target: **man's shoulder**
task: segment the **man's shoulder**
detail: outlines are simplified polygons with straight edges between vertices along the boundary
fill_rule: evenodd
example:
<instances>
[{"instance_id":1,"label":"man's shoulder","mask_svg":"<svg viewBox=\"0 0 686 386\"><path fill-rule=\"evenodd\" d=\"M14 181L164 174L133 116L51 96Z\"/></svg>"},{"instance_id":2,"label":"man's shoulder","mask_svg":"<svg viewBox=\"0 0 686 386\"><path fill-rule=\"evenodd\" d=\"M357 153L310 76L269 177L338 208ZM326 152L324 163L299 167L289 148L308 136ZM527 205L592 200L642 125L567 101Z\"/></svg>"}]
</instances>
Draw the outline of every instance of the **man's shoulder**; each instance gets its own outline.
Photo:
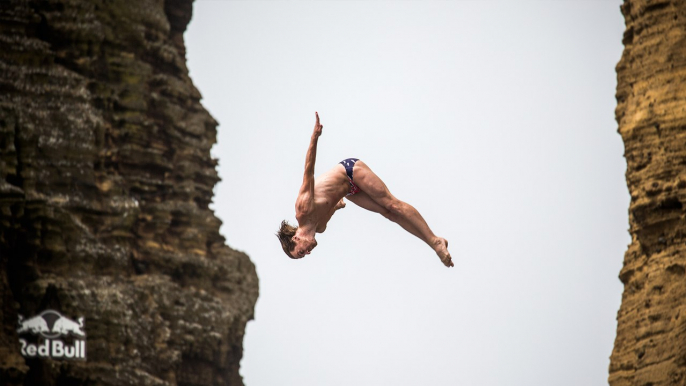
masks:
<instances>
[{"instance_id":1,"label":"man's shoulder","mask_svg":"<svg viewBox=\"0 0 686 386\"><path fill-rule=\"evenodd\" d=\"M309 191L304 193L300 193L297 198L295 206L296 212L296 219L300 215L307 215L311 213L314 209L314 203L313 196Z\"/></svg>"},{"instance_id":2,"label":"man's shoulder","mask_svg":"<svg viewBox=\"0 0 686 386\"><path fill-rule=\"evenodd\" d=\"M296 219L301 225L305 223L311 222L311 219L314 212L314 207L311 205L296 205L296 211L295 215Z\"/></svg>"}]
</instances>

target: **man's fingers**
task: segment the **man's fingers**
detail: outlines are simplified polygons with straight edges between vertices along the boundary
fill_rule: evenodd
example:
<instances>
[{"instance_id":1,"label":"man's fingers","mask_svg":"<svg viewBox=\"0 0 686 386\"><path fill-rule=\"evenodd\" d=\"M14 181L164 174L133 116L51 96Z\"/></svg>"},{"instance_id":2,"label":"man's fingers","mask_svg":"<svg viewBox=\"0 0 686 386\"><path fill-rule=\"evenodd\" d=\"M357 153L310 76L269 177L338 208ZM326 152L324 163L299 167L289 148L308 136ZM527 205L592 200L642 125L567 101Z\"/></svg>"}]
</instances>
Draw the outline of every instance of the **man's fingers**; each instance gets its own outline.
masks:
<instances>
[{"instance_id":1,"label":"man's fingers","mask_svg":"<svg viewBox=\"0 0 686 386\"><path fill-rule=\"evenodd\" d=\"M315 130L317 130L319 135L321 135L321 130L323 129L323 125L320 124L320 120L318 114L318 112L315 112L316 118Z\"/></svg>"}]
</instances>

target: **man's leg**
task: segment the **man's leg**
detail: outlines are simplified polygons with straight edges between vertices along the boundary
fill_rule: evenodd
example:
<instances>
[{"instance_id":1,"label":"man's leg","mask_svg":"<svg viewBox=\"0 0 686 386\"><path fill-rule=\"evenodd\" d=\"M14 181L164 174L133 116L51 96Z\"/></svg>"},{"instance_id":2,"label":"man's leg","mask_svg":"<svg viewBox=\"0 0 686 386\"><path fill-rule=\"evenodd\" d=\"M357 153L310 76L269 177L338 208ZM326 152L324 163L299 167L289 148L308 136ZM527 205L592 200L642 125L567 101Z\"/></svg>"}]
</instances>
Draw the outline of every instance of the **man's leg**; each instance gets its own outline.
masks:
<instances>
[{"instance_id":1,"label":"man's leg","mask_svg":"<svg viewBox=\"0 0 686 386\"><path fill-rule=\"evenodd\" d=\"M398 222L399 216L394 216L391 212L374 201L368 194L361 190L354 195L348 196L346 198L361 207L370 211L377 213L394 222ZM404 225L399 223L402 227L410 233L423 240L424 239L420 232L410 223Z\"/></svg>"},{"instance_id":2,"label":"man's leg","mask_svg":"<svg viewBox=\"0 0 686 386\"><path fill-rule=\"evenodd\" d=\"M386 217L397 223L410 233L418 237L430 246L436 252L443 263L447 266L454 266L447 248L447 241L435 235L421 215L414 207L394 197L390 192L383 181L362 161L356 161L353 171L353 181L361 190L359 194L363 192L374 202L385 211L381 213ZM357 203L354 198L350 200ZM349 199L356 196L348 196Z\"/></svg>"}]
</instances>

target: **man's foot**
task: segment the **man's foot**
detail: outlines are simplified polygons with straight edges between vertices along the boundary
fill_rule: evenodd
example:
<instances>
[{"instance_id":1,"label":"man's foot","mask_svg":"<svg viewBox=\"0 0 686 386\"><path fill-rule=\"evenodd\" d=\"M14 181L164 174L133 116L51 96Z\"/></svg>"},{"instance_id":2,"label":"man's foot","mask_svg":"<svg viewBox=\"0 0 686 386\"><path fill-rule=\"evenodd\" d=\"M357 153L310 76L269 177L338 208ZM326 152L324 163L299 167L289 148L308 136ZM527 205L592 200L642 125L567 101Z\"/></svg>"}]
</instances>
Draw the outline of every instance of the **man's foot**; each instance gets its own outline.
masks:
<instances>
[{"instance_id":1,"label":"man's foot","mask_svg":"<svg viewBox=\"0 0 686 386\"><path fill-rule=\"evenodd\" d=\"M437 237L433 244L434 249L436 253L440 259L446 267L453 267L454 265L451 258L450 254L447 248L448 244L447 240L443 238Z\"/></svg>"}]
</instances>

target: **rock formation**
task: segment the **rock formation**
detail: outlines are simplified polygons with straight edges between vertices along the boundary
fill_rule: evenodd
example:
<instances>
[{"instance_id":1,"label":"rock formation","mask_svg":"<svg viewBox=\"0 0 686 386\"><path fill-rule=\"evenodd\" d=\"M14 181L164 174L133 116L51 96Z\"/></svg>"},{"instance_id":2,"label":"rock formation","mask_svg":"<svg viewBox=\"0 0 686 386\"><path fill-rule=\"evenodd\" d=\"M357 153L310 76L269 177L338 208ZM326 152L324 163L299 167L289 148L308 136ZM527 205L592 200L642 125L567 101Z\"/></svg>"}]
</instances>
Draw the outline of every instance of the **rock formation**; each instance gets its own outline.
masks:
<instances>
[{"instance_id":1,"label":"rock formation","mask_svg":"<svg viewBox=\"0 0 686 386\"><path fill-rule=\"evenodd\" d=\"M642 386L685 385L686 380L686 214L683 207L686 200L686 1L626 0L621 9L627 25L623 40L625 48L617 67L616 118L624 144L627 165L626 178L631 198L629 217L632 241L626 252L620 278L624 286L621 306L617 318L617 333L609 371L609 383L613 386L638 385Z\"/></svg>"},{"instance_id":2,"label":"rock formation","mask_svg":"<svg viewBox=\"0 0 686 386\"><path fill-rule=\"evenodd\" d=\"M201 97L187 74L183 34L192 14L192 0L2 0L0 8L0 385L243 385L238 371L245 325L252 317L258 291L255 269L247 255L228 249L219 233L220 222L208 207L218 177L209 150L215 142L217 124L199 102ZM22 357L17 330L19 315L29 318L48 308L74 320L83 316L88 358L80 361Z\"/></svg>"}]
</instances>

